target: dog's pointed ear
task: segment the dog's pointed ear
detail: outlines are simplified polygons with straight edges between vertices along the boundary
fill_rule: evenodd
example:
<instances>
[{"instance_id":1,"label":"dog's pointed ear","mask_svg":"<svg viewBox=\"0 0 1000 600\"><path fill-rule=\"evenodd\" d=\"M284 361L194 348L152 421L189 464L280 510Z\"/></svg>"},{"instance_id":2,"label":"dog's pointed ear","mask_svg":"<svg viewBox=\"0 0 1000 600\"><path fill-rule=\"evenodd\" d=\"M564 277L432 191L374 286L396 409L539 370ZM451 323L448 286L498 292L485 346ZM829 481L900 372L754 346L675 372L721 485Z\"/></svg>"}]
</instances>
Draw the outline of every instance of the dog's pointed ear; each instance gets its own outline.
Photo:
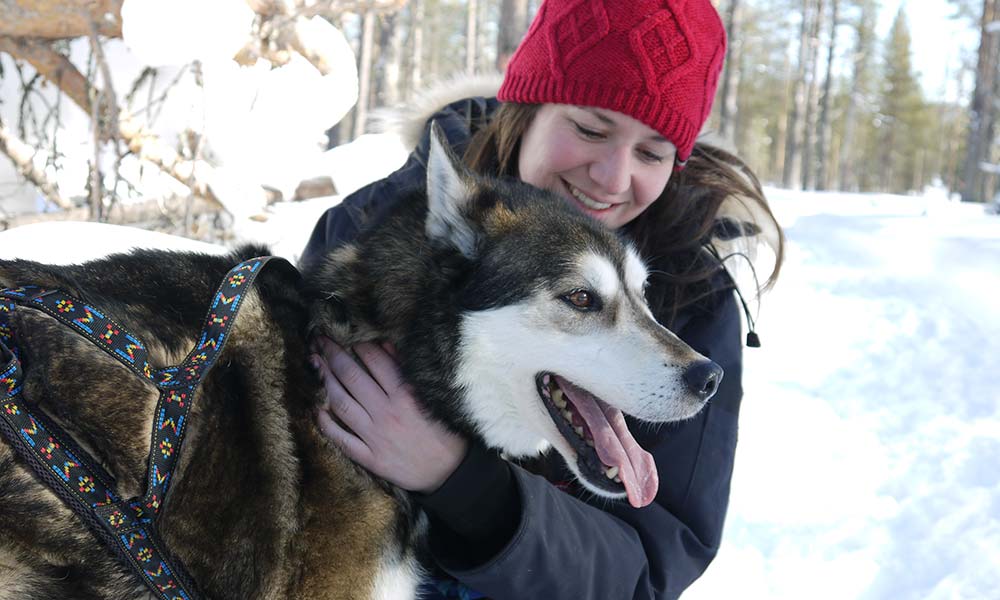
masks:
<instances>
[{"instance_id":1,"label":"dog's pointed ear","mask_svg":"<svg viewBox=\"0 0 1000 600\"><path fill-rule=\"evenodd\" d=\"M430 147L427 168L427 180L428 212L426 224L426 233L429 238L455 247L466 257L473 258L476 253L478 237L478 229L470 219L468 207L474 194L474 185L464 167L446 146L446 139L440 127L435 121L431 123Z\"/></svg>"}]
</instances>

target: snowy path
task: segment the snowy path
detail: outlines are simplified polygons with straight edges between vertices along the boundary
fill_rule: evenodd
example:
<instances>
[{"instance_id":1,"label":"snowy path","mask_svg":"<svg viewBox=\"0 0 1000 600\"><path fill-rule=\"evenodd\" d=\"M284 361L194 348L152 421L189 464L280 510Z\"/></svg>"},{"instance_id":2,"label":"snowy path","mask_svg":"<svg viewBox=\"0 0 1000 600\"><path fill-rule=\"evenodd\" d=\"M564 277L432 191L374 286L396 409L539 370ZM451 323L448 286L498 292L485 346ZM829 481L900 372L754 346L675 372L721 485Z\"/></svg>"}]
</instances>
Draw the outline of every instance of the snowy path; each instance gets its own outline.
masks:
<instances>
[{"instance_id":1,"label":"snowy path","mask_svg":"<svg viewBox=\"0 0 1000 600\"><path fill-rule=\"evenodd\" d=\"M766 298L758 327L764 348L746 351L746 388L731 506L723 548L715 564L685 598L976 599L1000 599L1000 263L1000 216L984 216L979 208L920 198L801 194L772 189L771 195L790 240L788 259L776 291Z\"/></svg>"}]
</instances>

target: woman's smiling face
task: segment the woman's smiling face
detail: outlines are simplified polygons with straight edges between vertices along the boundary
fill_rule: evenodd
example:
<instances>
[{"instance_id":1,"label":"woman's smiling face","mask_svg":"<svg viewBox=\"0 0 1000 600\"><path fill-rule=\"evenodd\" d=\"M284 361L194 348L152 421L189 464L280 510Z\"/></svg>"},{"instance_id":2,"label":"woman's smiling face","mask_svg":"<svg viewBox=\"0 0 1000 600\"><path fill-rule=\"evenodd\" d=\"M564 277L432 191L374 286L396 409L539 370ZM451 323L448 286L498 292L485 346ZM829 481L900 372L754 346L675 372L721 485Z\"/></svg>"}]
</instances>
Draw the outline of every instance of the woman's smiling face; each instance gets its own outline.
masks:
<instances>
[{"instance_id":1,"label":"woman's smiling face","mask_svg":"<svg viewBox=\"0 0 1000 600\"><path fill-rule=\"evenodd\" d=\"M519 176L525 182L554 192L570 201L581 210L615 229L631 221L660 196L672 172L676 150L674 145L650 127L631 117L611 110L560 104L545 104L540 107L522 139L518 161Z\"/></svg>"}]
</instances>

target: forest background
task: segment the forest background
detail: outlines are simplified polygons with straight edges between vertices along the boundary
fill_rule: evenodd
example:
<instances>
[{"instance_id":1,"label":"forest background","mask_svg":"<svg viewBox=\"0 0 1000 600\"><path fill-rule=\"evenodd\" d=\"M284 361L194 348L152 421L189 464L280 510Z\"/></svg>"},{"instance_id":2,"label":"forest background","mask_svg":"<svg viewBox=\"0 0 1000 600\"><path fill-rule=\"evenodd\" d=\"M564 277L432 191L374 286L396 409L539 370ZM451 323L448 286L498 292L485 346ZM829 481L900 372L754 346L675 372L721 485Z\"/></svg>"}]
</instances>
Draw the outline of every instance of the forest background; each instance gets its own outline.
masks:
<instances>
[{"instance_id":1,"label":"forest background","mask_svg":"<svg viewBox=\"0 0 1000 600\"><path fill-rule=\"evenodd\" d=\"M525 32L540 0L215 0L211 3L126 0L0 0L0 227L7 228L41 219L89 219L136 224L214 240L235 214L263 215L269 202L343 193L319 162L296 159L294 168L284 168L279 155L296 156L289 147L307 145L314 153L355 141L369 128L373 109L404 104L432 84L465 74L498 72ZM928 186L943 188L965 201L993 203L998 187L1000 147L996 142L1000 29L997 0L714 0L731 36L723 79L708 127L734 146L765 183L790 189L920 194ZM224 130L212 119L212 103L239 110L215 90L236 86L257 117ZM267 137L278 123L288 123L284 139ZM184 118L171 118L170 103L183 105ZM152 172L170 183L153 183Z\"/></svg>"}]
</instances>

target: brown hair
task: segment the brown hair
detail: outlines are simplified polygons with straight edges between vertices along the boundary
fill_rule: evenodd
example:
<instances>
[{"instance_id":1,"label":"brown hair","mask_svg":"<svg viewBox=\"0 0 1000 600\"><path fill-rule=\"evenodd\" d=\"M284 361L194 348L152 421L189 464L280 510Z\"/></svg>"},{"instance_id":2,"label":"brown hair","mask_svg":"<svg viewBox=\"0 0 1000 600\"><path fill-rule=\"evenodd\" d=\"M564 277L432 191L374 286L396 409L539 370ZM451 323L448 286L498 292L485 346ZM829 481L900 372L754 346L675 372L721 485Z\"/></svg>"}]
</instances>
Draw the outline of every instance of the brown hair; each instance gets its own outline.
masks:
<instances>
[{"instance_id":1,"label":"brown hair","mask_svg":"<svg viewBox=\"0 0 1000 600\"><path fill-rule=\"evenodd\" d=\"M622 230L636 243L651 268L650 285L647 296L652 309L669 326L681 308L691 305L701 305L717 297L713 283L721 265L713 239L726 239L741 235L751 235L767 230L776 232L773 242L775 261L773 270L758 292L768 289L777 278L783 259L783 236L756 177L745 163L735 155L714 146L697 143L683 170L673 174L659 198ZM500 105L490 121L476 131L464 156L465 163L476 172L518 177L517 159L521 140L541 105L506 102ZM746 225L732 221L720 221L720 211L726 201L741 203L748 214L757 216L757 223Z\"/></svg>"}]
</instances>

